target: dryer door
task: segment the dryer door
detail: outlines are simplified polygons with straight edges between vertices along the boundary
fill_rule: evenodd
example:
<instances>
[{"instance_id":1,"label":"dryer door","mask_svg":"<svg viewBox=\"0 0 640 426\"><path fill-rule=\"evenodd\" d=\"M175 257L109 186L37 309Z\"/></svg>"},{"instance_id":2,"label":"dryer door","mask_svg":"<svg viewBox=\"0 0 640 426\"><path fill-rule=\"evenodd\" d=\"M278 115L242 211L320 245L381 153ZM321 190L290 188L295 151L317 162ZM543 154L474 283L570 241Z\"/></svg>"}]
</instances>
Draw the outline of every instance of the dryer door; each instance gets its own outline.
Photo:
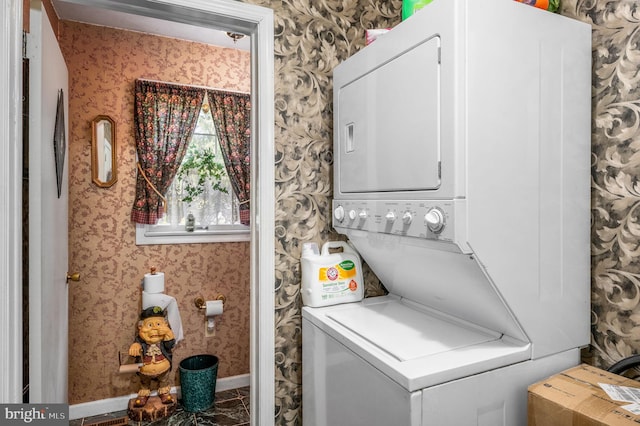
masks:
<instances>
[{"instance_id":1,"label":"dryer door","mask_svg":"<svg viewBox=\"0 0 640 426\"><path fill-rule=\"evenodd\" d=\"M339 89L337 103L337 119L339 146L339 191L343 193L355 193L434 190L440 186L440 37L433 37L400 54L391 60L362 70L362 75Z\"/></svg>"}]
</instances>

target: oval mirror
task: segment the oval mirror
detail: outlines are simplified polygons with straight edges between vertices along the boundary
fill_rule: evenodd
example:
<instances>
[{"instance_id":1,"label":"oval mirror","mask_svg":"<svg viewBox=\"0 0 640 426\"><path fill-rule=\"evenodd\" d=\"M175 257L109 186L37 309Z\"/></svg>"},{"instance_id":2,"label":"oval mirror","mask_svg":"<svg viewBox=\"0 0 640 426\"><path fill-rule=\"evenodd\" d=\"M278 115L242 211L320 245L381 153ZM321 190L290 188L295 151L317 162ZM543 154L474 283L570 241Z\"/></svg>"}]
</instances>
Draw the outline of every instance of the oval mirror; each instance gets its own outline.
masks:
<instances>
[{"instance_id":1,"label":"oval mirror","mask_svg":"<svg viewBox=\"0 0 640 426\"><path fill-rule=\"evenodd\" d=\"M115 123L109 116L103 115L98 115L92 122L92 180L97 186L104 187L111 187L117 180L116 153L116 127Z\"/></svg>"}]
</instances>

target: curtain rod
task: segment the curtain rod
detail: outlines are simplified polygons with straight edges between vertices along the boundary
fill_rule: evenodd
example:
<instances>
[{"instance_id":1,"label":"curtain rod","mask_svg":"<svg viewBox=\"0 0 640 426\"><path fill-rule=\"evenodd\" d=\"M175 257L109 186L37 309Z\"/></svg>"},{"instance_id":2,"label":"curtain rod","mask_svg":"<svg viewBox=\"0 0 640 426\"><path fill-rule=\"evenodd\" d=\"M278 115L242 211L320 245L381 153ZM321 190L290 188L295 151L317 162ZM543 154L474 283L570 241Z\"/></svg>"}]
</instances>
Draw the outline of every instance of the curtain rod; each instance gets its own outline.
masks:
<instances>
[{"instance_id":1,"label":"curtain rod","mask_svg":"<svg viewBox=\"0 0 640 426\"><path fill-rule=\"evenodd\" d=\"M250 94L250 92L246 92L226 89L216 88L206 86L189 84L170 82L163 81L151 79L140 78L136 80L149 82L154 83L159 83L173 85L182 86L186 86L208 90L213 90L233 93L240 94Z\"/></svg>"}]
</instances>

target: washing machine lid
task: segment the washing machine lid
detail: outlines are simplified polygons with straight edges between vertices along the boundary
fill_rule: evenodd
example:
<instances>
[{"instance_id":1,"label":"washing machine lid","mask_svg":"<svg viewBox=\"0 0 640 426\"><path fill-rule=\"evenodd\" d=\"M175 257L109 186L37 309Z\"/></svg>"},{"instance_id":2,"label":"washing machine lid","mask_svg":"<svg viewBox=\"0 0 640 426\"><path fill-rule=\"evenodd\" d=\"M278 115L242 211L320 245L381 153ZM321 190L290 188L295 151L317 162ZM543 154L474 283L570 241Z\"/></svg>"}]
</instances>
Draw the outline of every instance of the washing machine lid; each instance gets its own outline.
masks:
<instances>
[{"instance_id":1,"label":"washing machine lid","mask_svg":"<svg viewBox=\"0 0 640 426\"><path fill-rule=\"evenodd\" d=\"M428 312L413 307L398 301L391 303L351 305L349 310L338 310L327 314L327 317L376 346L399 361L406 361L460 349L500 339L501 334L453 318L449 318L440 313Z\"/></svg>"},{"instance_id":2,"label":"washing machine lid","mask_svg":"<svg viewBox=\"0 0 640 426\"><path fill-rule=\"evenodd\" d=\"M524 361L531 359L531 344L419 304L390 293L386 296L367 298L359 302L315 308L306 306L302 308L303 323L317 328L339 343L341 350L350 351L410 392Z\"/></svg>"}]
</instances>

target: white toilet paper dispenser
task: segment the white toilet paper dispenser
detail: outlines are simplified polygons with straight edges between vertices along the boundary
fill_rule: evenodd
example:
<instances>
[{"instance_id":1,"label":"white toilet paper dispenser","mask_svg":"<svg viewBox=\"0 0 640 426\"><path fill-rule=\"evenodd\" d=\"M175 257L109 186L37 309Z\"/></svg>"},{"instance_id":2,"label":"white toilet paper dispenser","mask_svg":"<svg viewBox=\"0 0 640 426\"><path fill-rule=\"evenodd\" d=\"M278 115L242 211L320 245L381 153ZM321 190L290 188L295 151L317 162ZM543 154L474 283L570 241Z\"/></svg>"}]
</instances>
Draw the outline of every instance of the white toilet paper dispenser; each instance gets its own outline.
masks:
<instances>
[{"instance_id":1,"label":"white toilet paper dispenser","mask_svg":"<svg viewBox=\"0 0 640 426\"><path fill-rule=\"evenodd\" d=\"M194 303L197 308L204 311L207 322L206 323L206 333L213 333L215 323L214 320L214 315L220 315L223 313L224 303L226 302L226 298L223 294L218 294L215 300L211 300L205 301L204 297L200 296L195 299ZM211 335L213 334L206 334Z\"/></svg>"},{"instance_id":2,"label":"white toilet paper dispenser","mask_svg":"<svg viewBox=\"0 0 640 426\"><path fill-rule=\"evenodd\" d=\"M194 303L197 308L206 311L207 307L207 301L202 296L198 296L200 297L195 298ZM217 301L221 301L223 305L226 301L226 297L222 294L218 294L215 299Z\"/></svg>"}]
</instances>

